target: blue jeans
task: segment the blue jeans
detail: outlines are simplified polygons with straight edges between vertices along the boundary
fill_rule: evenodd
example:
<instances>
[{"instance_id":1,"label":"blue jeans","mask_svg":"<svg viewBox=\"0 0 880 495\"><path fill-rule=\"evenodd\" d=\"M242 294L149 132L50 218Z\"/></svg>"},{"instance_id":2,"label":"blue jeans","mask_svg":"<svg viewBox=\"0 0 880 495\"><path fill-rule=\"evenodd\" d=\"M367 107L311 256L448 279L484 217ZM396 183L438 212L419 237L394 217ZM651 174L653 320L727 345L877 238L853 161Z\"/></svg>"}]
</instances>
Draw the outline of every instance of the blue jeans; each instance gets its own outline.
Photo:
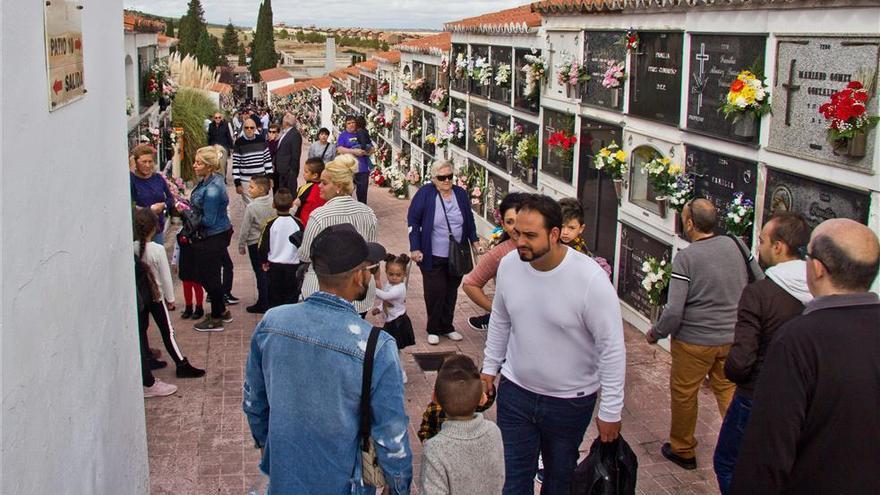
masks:
<instances>
[{"instance_id":1,"label":"blue jeans","mask_svg":"<svg viewBox=\"0 0 880 495\"><path fill-rule=\"evenodd\" d=\"M713 464L720 490L722 495L728 495L736 461L752 409L752 400L736 393L731 402L722 424L713 458Z\"/></svg>"},{"instance_id":2,"label":"blue jeans","mask_svg":"<svg viewBox=\"0 0 880 495\"><path fill-rule=\"evenodd\" d=\"M258 296L256 303L260 308L268 308L268 273L263 271L258 252L258 244L247 245L249 257L254 273L255 273Z\"/></svg>"},{"instance_id":3,"label":"blue jeans","mask_svg":"<svg viewBox=\"0 0 880 495\"><path fill-rule=\"evenodd\" d=\"M571 482L579 455L578 450L590 421L597 397L595 393L585 397L564 399L537 394L524 389L502 376L499 382L497 404L497 423L501 431L504 446L505 476L504 495L533 495L539 451L543 457L544 469L544 479L541 490L542 495L569 495Z\"/></svg>"}]
</instances>

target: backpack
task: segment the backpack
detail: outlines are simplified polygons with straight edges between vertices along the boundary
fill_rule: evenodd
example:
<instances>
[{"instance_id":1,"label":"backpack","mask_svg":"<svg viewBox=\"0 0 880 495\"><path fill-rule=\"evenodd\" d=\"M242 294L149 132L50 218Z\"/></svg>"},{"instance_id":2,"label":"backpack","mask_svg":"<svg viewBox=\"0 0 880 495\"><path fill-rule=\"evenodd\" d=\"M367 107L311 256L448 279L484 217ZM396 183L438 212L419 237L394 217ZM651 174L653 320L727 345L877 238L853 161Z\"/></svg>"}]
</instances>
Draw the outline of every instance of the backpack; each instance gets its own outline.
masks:
<instances>
[{"instance_id":1,"label":"backpack","mask_svg":"<svg viewBox=\"0 0 880 495\"><path fill-rule=\"evenodd\" d=\"M616 441L609 443L603 443L597 437L591 446L589 454L576 468L571 487L571 495L635 495L638 461L636 456L621 435Z\"/></svg>"}]
</instances>

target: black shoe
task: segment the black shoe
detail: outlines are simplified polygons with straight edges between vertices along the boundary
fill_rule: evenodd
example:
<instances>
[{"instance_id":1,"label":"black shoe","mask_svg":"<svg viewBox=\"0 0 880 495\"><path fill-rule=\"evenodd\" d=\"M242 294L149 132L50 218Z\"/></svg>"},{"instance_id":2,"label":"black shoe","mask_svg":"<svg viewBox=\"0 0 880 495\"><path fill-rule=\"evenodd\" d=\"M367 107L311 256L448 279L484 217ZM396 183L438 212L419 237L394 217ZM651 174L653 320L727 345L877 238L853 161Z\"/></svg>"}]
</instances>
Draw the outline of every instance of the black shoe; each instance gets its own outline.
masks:
<instances>
[{"instance_id":1,"label":"black shoe","mask_svg":"<svg viewBox=\"0 0 880 495\"><path fill-rule=\"evenodd\" d=\"M490 315L486 313L485 315L472 317L468 318L468 323L471 328L478 331L487 331L489 323Z\"/></svg>"},{"instance_id":2,"label":"black shoe","mask_svg":"<svg viewBox=\"0 0 880 495\"><path fill-rule=\"evenodd\" d=\"M226 294L224 297L226 304L231 305L233 305L238 304L240 300L234 296L230 293L231 294Z\"/></svg>"},{"instance_id":3,"label":"black shoe","mask_svg":"<svg viewBox=\"0 0 880 495\"><path fill-rule=\"evenodd\" d=\"M181 318L184 319L189 319L194 316L193 315L193 310L191 305L187 305L184 310L181 314Z\"/></svg>"},{"instance_id":4,"label":"black shoe","mask_svg":"<svg viewBox=\"0 0 880 495\"><path fill-rule=\"evenodd\" d=\"M254 305L246 307L246 311L249 313L256 314L262 314L266 312L268 308L265 307L261 305L255 304Z\"/></svg>"},{"instance_id":5,"label":"black shoe","mask_svg":"<svg viewBox=\"0 0 880 495\"><path fill-rule=\"evenodd\" d=\"M167 366L167 362L157 359L154 358L149 360L149 366L151 370L156 370L164 368Z\"/></svg>"},{"instance_id":6,"label":"black shoe","mask_svg":"<svg viewBox=\"0 0 880 495\"><path fill-rule=\"evenodd\" d=\"M697 466L695 458L685 458L677 455L672 452L670 443L667 442L662 445L661 450L661 454L667 459L682 468L688 470L695 470Z\"/></svg>"},{"instance_id":7,"label":"black shoe","mask_svg":"<svg viewBox=\"0 0 880 495\"><path fill-rule=\"evenodd\" d=\"M176 374L177 378L197 378L201 377L205 375L205 370L196 368L191 365L185 357L182 362L177 365Z\"/></svg>"},{"instance_id":8,"label":"black shoe","mask_svg":"<svg viewBox=\"0 0 880 495\"><path fill-rule=\"evenodd\" d=\"M223 314L221 317L222 322L228 323L233 321L233 318L231 314L231 311L227 309Z\"/></svg>"},{"instance_id":9,"label":"black shoe","mask_svg":"<svg viewBox=\"0 0 880 495\"><path fill-rule=\"evenodd\" d=\"M205 313L203 307L201 306L196 306L196 308L192 314L191 318L194 320L198 320L204 317Z\"/></svg>"}]
</instances>

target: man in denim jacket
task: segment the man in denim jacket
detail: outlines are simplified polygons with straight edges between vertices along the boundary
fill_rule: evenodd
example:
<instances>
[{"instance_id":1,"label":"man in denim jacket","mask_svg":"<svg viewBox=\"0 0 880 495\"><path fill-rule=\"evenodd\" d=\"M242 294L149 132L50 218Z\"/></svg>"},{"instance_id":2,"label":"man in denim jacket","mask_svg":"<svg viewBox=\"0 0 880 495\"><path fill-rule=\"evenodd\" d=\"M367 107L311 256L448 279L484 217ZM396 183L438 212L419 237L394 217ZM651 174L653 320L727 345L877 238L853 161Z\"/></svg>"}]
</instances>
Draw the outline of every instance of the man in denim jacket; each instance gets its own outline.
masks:
<instances>
[{"instance_id":1,"label":"man in denim jacket","mask_svg":"<svg viewBox=\"0 0 880 495\"><path fill-rule=\"evenodd\" d=\"M243 407L257 445L265 449L260 468L270 477L270 494L310 494L315 495L372 494L375 490L363 485L359 439L359 408L364 357L371 325L359 317L351 301L362 299L366 294L372 270L386 254L381 245L366 242L350 224L342 224L325 229L313 242L313 264L321 289L299 304L278 306L266 313L254 332L246 370ZM409 494L412 475L412 459L407 432L408 420L404 409L402 376L395 341L383 332L379 337L375 353L371 397L371 435L376 445L378 459L392 495Z\"/></svg>"}]
</instances>

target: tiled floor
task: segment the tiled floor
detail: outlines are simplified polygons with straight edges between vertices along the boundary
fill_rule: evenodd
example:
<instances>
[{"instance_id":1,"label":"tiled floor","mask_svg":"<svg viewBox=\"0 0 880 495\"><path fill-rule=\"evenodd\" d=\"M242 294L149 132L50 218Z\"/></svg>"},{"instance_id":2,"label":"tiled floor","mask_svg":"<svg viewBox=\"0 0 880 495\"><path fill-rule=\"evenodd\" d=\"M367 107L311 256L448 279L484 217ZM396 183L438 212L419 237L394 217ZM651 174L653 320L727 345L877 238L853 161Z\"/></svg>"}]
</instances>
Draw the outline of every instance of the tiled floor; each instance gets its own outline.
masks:
<instances>
[{"instance_id":1,"label":"tiled floor","mask_svg":"<svg viewBox=\"0 0 880 495\"><path fill-rule=\"evenodd\" d=\"M179 310L173 317L178 343L194 365L207 368L206 378L183 380L174 378L173 366L155 373L157 377L179 386L179 392L171 397L146 399L146 408L152 494L242 494L261 481L258 469L259 451L254 448L241 406L242 377L251 333L260 318L243 310L255 301L255 283L247 257L237 254L235 238L230 249L235 265L235 295L241 298L241 304L231 307L235 320L227 325L224 332L205 334L193 331L190 321L179 319ZM705 387L701 394L699 419L697 429L699 470L685 471L666 461L658 452L668 433L669 415L668 379L670 356L660 348L647 345L639 332L627 326L627 380L622 432L639 458L638 494L713 494L718 492L710 461L721 422L714 399ZM455 324L466 339L456 344L444 339L439 346L428 346L423 331L425 318L420 275L417 268L411 272L408 311L416 329L418 344L404 351L404 365L410 379L406 387L406 405L411 424L410 437L414 453L415 472L417 477L422 450L416 435L424 407L430 399L435 374L420 371L412 355L419 352L460 351L480 361L485 335L469 329L465 320L478 312L461 292ZM405 218L408 201L394 198L384 188L370 190L369 202L379 218L380 240L391 253L408 252ZM232 220L237 227L243 211L241 202L230 187ZM592 425L581 449L586 450L597 433ZM152 347L160 347L159 334L153 330L150 335ZM178 285L177 300L182 306L182 293ZM494 420L494 408L486 414Z\"/></svg>"}]
</instances>

